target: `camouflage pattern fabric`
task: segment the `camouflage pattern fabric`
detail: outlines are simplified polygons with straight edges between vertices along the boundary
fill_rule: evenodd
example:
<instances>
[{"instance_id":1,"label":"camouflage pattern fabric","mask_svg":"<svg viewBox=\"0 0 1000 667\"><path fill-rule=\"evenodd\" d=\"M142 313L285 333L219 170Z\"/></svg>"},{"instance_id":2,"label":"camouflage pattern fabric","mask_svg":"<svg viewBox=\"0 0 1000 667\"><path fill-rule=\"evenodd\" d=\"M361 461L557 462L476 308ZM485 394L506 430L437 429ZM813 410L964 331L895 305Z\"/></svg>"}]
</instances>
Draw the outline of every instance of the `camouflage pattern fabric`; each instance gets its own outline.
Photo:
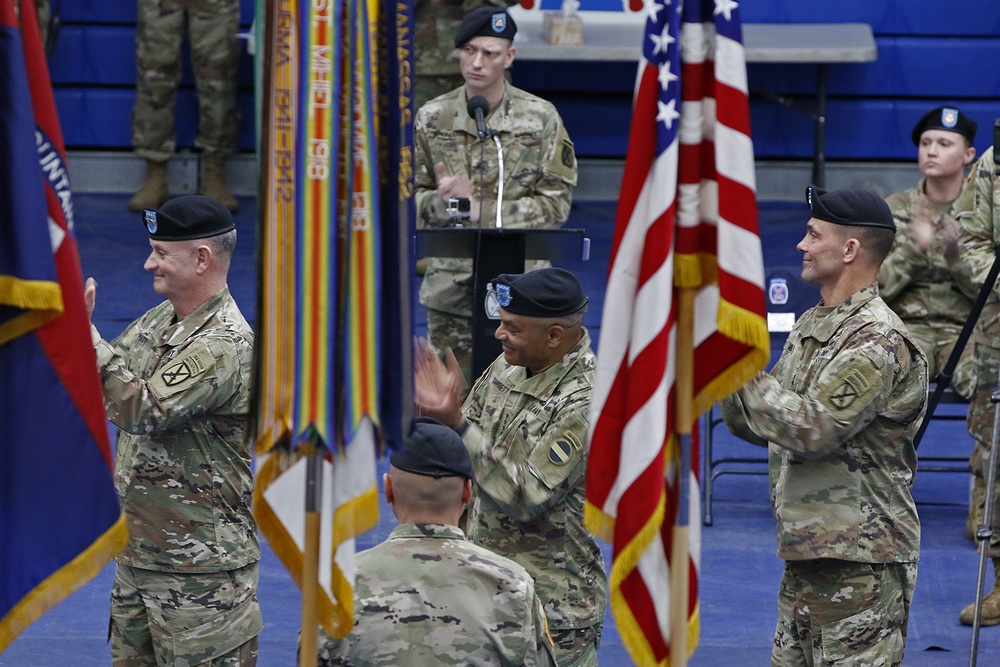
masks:
<instances>
[{"instance_id":1,"label":"camouflage pattern fabric","mask_svg":"<svg viewBox=\"0 0 1000 667\"><path fill-rule=\"evenodd\" d=\"M93 331L108 417L119 429L114 475L119 497L128 522L129 539L117 562L139 568L172 572L214 572L239 568L259 560L260 551L250 504L252 485L249 448L245 441L251 376L253 334L226 287L179 322L169 300L150 310L109 344Z\"/></svg>"},{"instance_id":2,"label":"camouflage pattern fabric","mask_svg":"<svg viewBox=\"0 0 1000 667\"><path fill-rule=\"evenodd\" d=\"M475 484L467 515L467 532L471 541L516 560L533 576L554 640L562 631L592 627L599 638L609 595L602 555L592 534L583 526L584 483L589 448L587 429L595 361L588 332L556 365L530 378L525 367L510 365L501 355L476 382L462 408L470 425L463 437L471 454ZM581 656L556 648L557 663L570 665ZM585 652L588 648L575 642L574 647Z\"/></svg>"},{"instance_id":3,"label":"camouflage pattern fabric","mask_svg":"<svg viewBox=\"0 0 1000 667\"><path fill-rule=\"evenodd\" d=\"M917 462L913 438L925 414L927 401L927 361L897 316L879 298L876 283L861 289L838 306L820 305L806 312L794 327L771 374L762 373L720 404L727 425L734 434L757 442L768 441L772 506L778 529L778 556L785 560L829 558L870 563L918 561L920 524L911 492Z\"/></svg>"},{"instance_id":4,"label":"camouflage pattern fabric","mask_svg":"<svg viewBox=\"0 0 1000 667\"><path fill-rule=\"evenodd\" d=\"M880 564L858 563L829 559L786 562L778 597L779 616L771 660L772 667L805 667L840 664L898 667L902 665L907 632L908 616L916 581L917 563L894 563Z\"/></svg>"},{"instance_id":5,"label":"camouflage pattern fabric","mask_svg":"<svg viewBox=\"0 0 1000 667\"><path fill-rule=\"evenodd\" d=\"M174 120L177 87L181 76L181 50L186 28L198 98L198 136L194 144L207 154L223 158L235 152L239 125L239 109L237 103L237 71L240 54L237 32L239 17L239 0L138 0L136 34L136 102L131 114L133 146L137 155L155 162L165 162L175 151Z\"/></svg>"},{"instance_id":6,"label":"camouflage pattern fabric","mask_svg":"<svg viewBox=\"0 0 1000 667\"><path fill-rule=\"evenodd\" d=\"M414 49L415 65L414 88L414 109L418 109L428 101L463 85L458 52L454 45L454 39L464 16L475 8L486 6L504 8L517 4L517 0L420 0L414 0Z\"/></svg>"},{"instance_id":7,"label":"camouflage pattern fabric","mask_svg":"<svg viewBox=\"0 0 1000 667\"><path fill-rule=\"evenodd\" d=\"M256 664L258 636L264 625L255 592L258 580L258 565L254 563L242 568L223 572L188 574L158 572L120 565L116 569L111 598L111 623L109 628L113 662L117 667L136 667L164 665L175 667L252 667Z\"/></svg>"},{"instance_id":8,"label":"camouflage pattern fabric","mask_svg":"<svg viewBox=\"0 0 1000 667\"><path fill-rule=\"evenodd\" d=\"M917 186L886 197L898 228L893 249L882 264L879 275L879 292L884 301L897 313L921 347L928 359L930 379L934 379L945 366L957 339L971 312L977 290L958 258L948 259L945 255L945 242L942 235L943 219L953 216L953 202L934 203L924 195L925 179L921 179ZM956 392L965 398L970 398L975 386L975 367L971 345L966 345L951 382ZM927 251L921 250L915 239L911 223L916 218L926 218L934 227L934 245Z\"/></svg>"},{"instance_id":9,"label":"camouflage pattern fabric","mask_svg":"<svg viewBox=\"0 0 1000 667\"><path fill-rule=\"evenodd\" d=\"M114 481L127 522L129 539L116 561L135 575L141 570L152 583L160 574L165 582L162 597L144 591L142 601L122 599L131 588L124 583L114 592L113 620L131 664L153 664L135 657L136 637L155 635L142 646L160 651L155 636L191 630L192 657L227 633L240 640L230 647L236 649L257 634L237 635L245 627L252 631L256 598L242 605L255 594L256 566L236 594L241 611L230 616L211 609L215 624L239 621L233 626L200 628L210 621L197 608L211 598L207 591L214 585L227 587L239 576L235 571L257 563L261 555L250 505L252 485L249 448L245 441L252 362L253 333L226 287L179 322L169 300L155 307L130 325L110 344L91 326L108 417L119 429L115 458ZM172 590L190 597L184 612L172 621L170 609L154 608L154 603L175 604ZM137 604L147 610L141 614L132 608ZM192 614L197 623L183 620Z\"/></svg>"},{"instance_id":10,"label":"camouflage pattern fabric","mask_svg":"<svg viewBox=\"0 0 1000 667\"><path fill-rule=\"evenodd\" d=\"M525 569L513 561L469 542L460 528L441 524L400 524L383 543L358 554L355 588L355 626L347 637L336 641L320 630L318 666L395 667L402 665L467 665L525 667L555 665L543 611L533 581Z\"/></svg>"},{"instance_id":11,"label":"camouflage pattern fabric","mask_svg":"<svg viewBox=\"0 0 1000 667\"><path fill-rule=\"evenodd\" d=\"M440 355L446 349L451 347L467 382L471 384L472 350L472 317L455 315L433 309L427 309L428 331L428 338Z\"/></svg>"},{"instance_id":12,"label":"camouflage pattern fabric","mask_svg":"<svg viewBox=\"0 0 1000 667\"><path fill-rule=\"evenodd\" d=\"M995 247L1000 240L1000 211L995 208L1000 182L997 175L992 146L977 161L969 177L969 181L955 206L960 224L960 255L977 289L984 283L995 257ZM972 460L974 472L985 477L993 435L993 422L996 406L990 402L990 396L997 386L1000 363L1000 287L995 284L979 318L971 341L977 366L977 383L968 414L967 424L969 432L977 441ZM994 532L990 542L990 557L1000 557L1000 513L994 511L993 522ZM994 507L1000 506L1000 483L994 501Z\"/></svg>"},{"instance_id":13,"label":"camouflage pattern fabric","mask_svg":"<svg viewBox=\"0 0 1000 667\"><path fill-rule=\"evenodd\" d=\"M504 151L505 177L501 217L505 228L555 228L564 223L570 213L572 187L577 183L577 163L574 148L558 113L551 103L514 87L507 83L503 100L487 117L488 126L499 132ZM415 121L415 179L418 228L457 226L446 211L446 204L436 192L435 163L444 163L449 174L466 174L476 185L479 194L487 193L482 206L482 226L493 226L496 215L496 196L499 172L495 147L491 144L480 147L475 122L468 114L464 86L424 105L417 113ZM471 260L432 258L420 287L420 302L428 308L468 317L472 316L472 287ZM546 262L526 262L525 272L550 265ZM482 185L480 190L480 170L482 166Z\"/></svg>"}]
</instances>

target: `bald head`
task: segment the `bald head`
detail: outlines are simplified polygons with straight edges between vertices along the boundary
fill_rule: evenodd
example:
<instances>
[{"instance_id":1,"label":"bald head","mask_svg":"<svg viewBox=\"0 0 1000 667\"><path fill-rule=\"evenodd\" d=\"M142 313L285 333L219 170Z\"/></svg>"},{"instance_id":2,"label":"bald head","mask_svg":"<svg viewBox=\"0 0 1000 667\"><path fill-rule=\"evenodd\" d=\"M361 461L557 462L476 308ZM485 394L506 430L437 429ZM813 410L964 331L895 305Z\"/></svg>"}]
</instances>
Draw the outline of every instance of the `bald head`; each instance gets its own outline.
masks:
<instances>
[{"instance_id":1,"label":"bald head","mask_svg":"<svg viewBox=\"0 0 1000 667\"><path fill-rule=\"evenodd\" d=\"M390 465L390 473L384 476L384 482L387 501L393 506L394 513L400 523L438 523L457 525L463 511L471 495L471 480L463 477L451 476L434 477L405 471Z\"/></svg>"}]
</instances>

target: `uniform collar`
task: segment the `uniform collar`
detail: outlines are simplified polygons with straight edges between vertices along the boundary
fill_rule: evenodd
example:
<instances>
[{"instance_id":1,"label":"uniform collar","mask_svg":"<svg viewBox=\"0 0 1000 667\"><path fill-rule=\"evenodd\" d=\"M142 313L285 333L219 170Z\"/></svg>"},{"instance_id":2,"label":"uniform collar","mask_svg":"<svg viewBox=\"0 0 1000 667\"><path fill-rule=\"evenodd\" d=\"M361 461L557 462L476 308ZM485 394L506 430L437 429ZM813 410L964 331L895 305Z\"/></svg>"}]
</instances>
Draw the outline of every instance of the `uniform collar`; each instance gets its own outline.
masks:
<instances>
[{"instance_id":1,"label":"uniform collar","mask_svg":"<svg viewBox=\"0 0 1000 667\"><path fill-rule=\"evenodd\" d=\"M825 306L821 304L813 310L814 325L810 331L809 335L823 342L829 341L836 334L844 320L853 315L864 307L872 300L878 296L878 290L877 283L872 283L856 292L839 305L835 306Z\"/></svg>"},{"instance_id":2,"label":"uniform collar","mask_svg":"<svg viewBox=\"0 0 1000 667\"><path fill-rule=\"evenodd\" d=\"M389 535L389 539L437 538L440 539L456 539L465 540L466 536L462 530L456 526L444 524L419 523L408 523L404 524L400 524L393 529Z\"/></svg>"},{"instance_id":3,"label":"uniform collar","mask_svg":"<svg viewBox=\"0 0 1000 667\"><path fill-rule=\"evenodd\" d=\"M220 306L230 298L230 292L227 285L219 292L212 296L185 318L175 323L164 331L161 337L160 345L175 347L182 344L194 333L198 331L213 317Z\"/></svg>"}]
</instances>

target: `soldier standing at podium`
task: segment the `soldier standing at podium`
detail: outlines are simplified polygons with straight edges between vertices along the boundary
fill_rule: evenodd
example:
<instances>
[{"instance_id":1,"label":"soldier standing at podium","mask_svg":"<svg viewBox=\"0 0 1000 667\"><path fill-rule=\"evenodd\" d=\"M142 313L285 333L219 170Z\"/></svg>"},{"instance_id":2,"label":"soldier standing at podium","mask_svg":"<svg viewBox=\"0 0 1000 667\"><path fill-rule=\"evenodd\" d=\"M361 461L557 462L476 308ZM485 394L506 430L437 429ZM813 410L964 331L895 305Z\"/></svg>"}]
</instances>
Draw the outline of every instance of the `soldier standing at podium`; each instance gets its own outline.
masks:
<instances>
[{"instance_id":1,"label":"soldier standing at podium","mask_svg":"<svg viewBox=\"0 0 1000 667\"><path fill-rule=\"evenodd\" d=\"M506 11L486 6L467 13L455 38L464 85L423 105L415 117L416 164L415 169L417 228L495 225L499 170L497 150L490 136L481 141L475 120L469 115L469 100L481 95L489 106L484 118L503 146L504 186L500 214L504 228L550 228L562 226L570 213L572 188L577 183L577 164L574 147L553 104L508 84L504 75L514 61L516 49L511 45L517 26ZM428 339L437 350L452 348L468 382L471 372L473 278L470 259L435 258L430 261L420 289L420 301L428 310ZM542 262L528 262L525 271L547 265Z\"/></svg>"}]
</instances>

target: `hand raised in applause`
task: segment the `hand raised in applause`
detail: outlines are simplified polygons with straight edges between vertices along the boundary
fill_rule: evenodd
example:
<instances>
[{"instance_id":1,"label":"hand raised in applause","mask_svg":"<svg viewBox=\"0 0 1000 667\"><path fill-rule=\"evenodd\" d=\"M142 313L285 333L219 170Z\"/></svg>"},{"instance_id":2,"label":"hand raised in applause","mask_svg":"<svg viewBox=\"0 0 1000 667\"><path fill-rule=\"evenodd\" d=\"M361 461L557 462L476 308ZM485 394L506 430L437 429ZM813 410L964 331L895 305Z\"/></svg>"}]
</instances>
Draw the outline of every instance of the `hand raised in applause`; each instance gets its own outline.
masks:
<instances>
[{"instance_id":1,"label":"hand raised in applause","mask_svg":"<svg viewBox=\"0 0 1000 667\"><path fill-rule=\"evenodd\" d=\"M414 342L414 399L415 409L418 415L431 417L451 427L457 427L462 423L461 398L467 385L455 356L450 347L446 350L444 363L425 338L416 338Z\"/></svg>"}]
</instances>

